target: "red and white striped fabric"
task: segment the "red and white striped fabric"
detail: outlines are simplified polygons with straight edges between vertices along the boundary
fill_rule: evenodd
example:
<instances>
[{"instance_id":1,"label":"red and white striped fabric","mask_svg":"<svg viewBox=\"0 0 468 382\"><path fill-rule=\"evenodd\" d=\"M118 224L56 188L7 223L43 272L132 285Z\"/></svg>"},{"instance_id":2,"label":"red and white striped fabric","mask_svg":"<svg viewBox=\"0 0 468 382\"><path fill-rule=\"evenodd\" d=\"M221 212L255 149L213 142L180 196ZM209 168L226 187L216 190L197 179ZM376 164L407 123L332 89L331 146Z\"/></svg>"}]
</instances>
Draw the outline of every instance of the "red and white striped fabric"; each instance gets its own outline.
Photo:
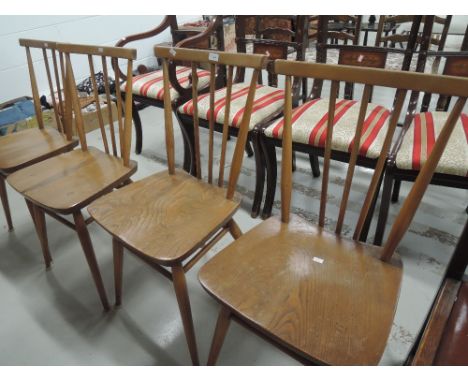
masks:
<instances>
[{"instance_id":1,"label":"red and white striped fabric","mask_svg":"<svg viewBox=\"0 0 468 382\"><path fill-rule=\"evenodd\" d=\"M155 99L162 100L164 96L163 79L163 70L157 70L155 71L139 75L133 77L132 90L132 94ZM187 88L191 86L191 67L176 66L176 75L181 86ZM197 69L199 79L198 86L199 89L206 87L209 82L209 72L205 70ZM172 101L178 98L179 96L178 92L171 87L170 93ZM121 91L125 91L126 82L121 85Z\"/></svg>"},{"instance_id":2,"label":"red and white striped fabric","mask_svg":"<svg viewBox=\"0 0 468 382\"><path fill-rule=\"evenodd\" d=\"M326 142L329 99L314 99L294 109L292 115L292 138L294 142L306 144L318 147L324 147ZM376 158L380 156L381 151L387 130L390 111L382 106L369 103L362 132L360 149L359 154L370 158ZM351 152L360 108L360 102L354 100L336 99L332 145L332 149L345 152ZM272 123L265 131L266 136L274 138L282 138L284 119L280 118Z\"/></svg>"},{"instance_id":3,"label":"red and white striped fabric","mask_svg":"<svg viewBox=\"0 0 468 382\"><path fill-rule=\"evenodd\" d=\"M416 114L410 127L405 135L401 146L397 154L396 161L397 167L401 169L418 170L423 166L430 154L448 116L447 112L425 112L427 113ZM468 176L468 114L462 114L459 119L436 168L436 172L460 176Z\"/></svg>"},{"instance_id":4,"label":"red and white striped fabric","mask_svg":"<svg viewBox=\"0 0 468 382\"><path fill-rule=\"evenodd\" d=\"M263 121L268 117L282 110L284 103L284 90L272 87L261 85L257 85L249 127L249 129L253 129L257 124ZM237 83L232 86L231 100L229 120L229 125L233 127L239 127L241 123L245 108L249 87L249 83ZM215 121L223 125L226 103L226 87L215 91L214 113ZM210 114L210 110L209 93L198 96L198 108L199 118L209 120ZM180 106L178 110L181 114L193 115L193 99Z\"/></svg>"}]
</instances>

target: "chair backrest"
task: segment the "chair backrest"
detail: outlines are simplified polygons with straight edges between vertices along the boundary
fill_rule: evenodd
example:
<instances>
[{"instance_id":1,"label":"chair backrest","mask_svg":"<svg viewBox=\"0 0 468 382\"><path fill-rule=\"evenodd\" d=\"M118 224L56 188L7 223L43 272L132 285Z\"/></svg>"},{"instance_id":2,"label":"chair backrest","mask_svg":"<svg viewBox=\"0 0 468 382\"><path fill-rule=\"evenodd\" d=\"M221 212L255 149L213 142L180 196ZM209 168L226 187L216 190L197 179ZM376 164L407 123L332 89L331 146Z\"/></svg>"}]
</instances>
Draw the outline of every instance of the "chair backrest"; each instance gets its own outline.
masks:
<instances>
[{"instance_id":1,"label":"chair backrest","mask_svg":"<svg viewBox=\"0 0 468 382\"><path fill-rule=\"evenodd\" d=\"M57 42L39 40L21 39L19 41L20 46L25 46L33 100L38 126L41 130L45 127L43 118L36 72L38 68L40 60L34 59L31 50L40 50L43 61L53 109L58 130L62 133L66 135L68 139L72 139L72 132L65 130L62 119L64 109L63 90L64 69L63 55L57 49Z\"/></svg>"},{"instance_id":2,"label":"chair backrest","mask_svg":"<svg viewBox=\"0 0 468 382\"><path fill-rule=\"evenodd\" d=\"M419 204L427 187L468 97L468 79L455 77L355 67L293 62L278 60L275 64L275 72L286 76L285 109L284 116L281 190L282 208L281 212L283 222L288 222L291 202L292 176L292 132L291 123L292 117L291 76L309 77L331 81L330 99L327 120L325 149L319 219L318 225L324 228L329 175L333 129L338 85L340 81L346 81L365 84L346 177L335 232L340 235L342 229L361 140L363 136L366 112L368 104L368 96L374 86L379 86L395 89L396 93L394 108L389 119L388 128L381 152L388 152L403 104L408 91L430 92L441 94L450 94L458 99L448 117L428 159L419 174L394 223L381 255L382 260L389 260L409 226ZM380 155L361 209L353 237L357 241L362 232L365 221L378 188L379 181L385 166L386 156Z\"/></svg>"},{"instance_id":3,"label":"chair backrest","mask_svg":"<svg viewBox=\"0 0 468 382\"><path fill-rule=\"evenodd\" d=\"M64 123L67 129L72 129L73 120L80 141L81 149L87 151L87 145L86 134L81 107L76 86L76 81L72 61L72 56L78 60L86 59L88 63L97 117L105 152L122 158L125 166L129 166L132 122L132 100L131 83L133 68L133 61L136 57L136 49L73 44L57 43L57 50L64 55L65 75L64 81L65 85L65 102ZM114 126L114 116L112 110L113 101L111 95L108 65L108 60L116 61L120 59L125 60L127 69L126 73L127 81L125 101L123 105L119 84L120 80L120 71L114 71L115 89L115 100L117 108L117 127ZM98 92L98 87L95 74L97 66L102 69L103 74L105 97L101 98ZM107 135L103 113L103 108L107 108L110 140ZM103 100L107 105L101 106ZM116 135L119 137L117 142ZM115 63L115 67L119 64Z\"/></svg>"},{"instance_id":4,"label":"chair backrest","mask_svg":"<svg viewBox=\"0 0 468 382\"><path fill-rule=\"evenodd\" d=\"M195 166L197 178L202 179L200 153L199 120L198 113L198 88L197 65L201 63L208 63L210 68L210 86L208 95L210 103L208 157L208 182L213 184L214 132L215 89L214 78L217 70L217 66L222 65L227 67L227 83L225 103L225 116L223 128L220 163L219 170L218 186L222 187L224 183L224 172L229 123L230 108L234 71L234 67L253 70L239 131L233 156L227 189L227 199L233 198L236 185L242 163L244 150L247 138L248 130L259 73L265 68L267 59L265 55L218 52L156 46L155 55L162 59L164 80L164 99L166 142L169 174L174 174L175 169L174 154L174 144L171 101L169 95L169 62L174 59L192 61L192 82L193 116L195 155L196 162Z\"/></svg>"}]
</instances>

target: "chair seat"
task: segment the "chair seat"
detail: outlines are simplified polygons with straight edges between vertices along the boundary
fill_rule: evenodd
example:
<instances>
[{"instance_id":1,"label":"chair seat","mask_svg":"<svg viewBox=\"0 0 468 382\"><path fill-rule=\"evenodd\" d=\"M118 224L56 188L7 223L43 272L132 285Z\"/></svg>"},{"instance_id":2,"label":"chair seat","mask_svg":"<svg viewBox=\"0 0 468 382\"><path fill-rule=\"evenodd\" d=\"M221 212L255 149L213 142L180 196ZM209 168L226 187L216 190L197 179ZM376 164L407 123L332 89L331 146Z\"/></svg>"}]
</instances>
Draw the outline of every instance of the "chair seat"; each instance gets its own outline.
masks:
<instances>
[{"instance_id":1,"label":"chair seat","mask_svg":"<svg viewBox=\"0 0 468 382\"><path fill-rule=\"evenodd\" d=\"M163 81L163 70L158 70L138 75L133 77L132 88L132 93L139 96L146 97L163 101L164 94ZM177 66L176 69L176 76L181 86L187 88L191 87L191 67ZM198 76L199 80L198 85L198 89L201 89L207 86L209 82L209 72L205 70L197 69ZM170 90L171 100L173 101L179 98L179 94L170 84ZM121 84L121 91L125 92L126 83Z\"/></svg>"},{"instance_id":2,"label":"chair seat","mask_svg":"<svg viewBox=\"0 0 468 382\"><path fill-rule=\"evenodd\" d=\"M345 365L358 365L377 364L384 350L391 327L398 299L402 273L401 261L396 253L389 264L378 259L381 248L345 239L322 230L296 216L291 216L290 224L283 224L278 217L269 218L238 239L205 264L198 275L203 287L216 299L263 333L311 361L322 364Z\"/></svg>"},{"instance_id":3,"label":"chair seat","mask_svg":"<svg viewBox=\"0 0 468 382\"><path fill-rule=\"evenodd\" d=\"M292 116L292 136L293 142L311 145L317 147L324 147L327 133L327 124L329 103L329 99L314 99L294 109ZM359 155L371 158L379 158L388 127L389 110L380 105L369 103L362 132ZM337 99L336 103L334 124L332 140L332 149L344 152L351 152L361 103L353 100ZM280 118L276 120L267 127L264 132L267 137L282 139L284 119Z\"/></svg>"},{"instance_id":4,"label":"chair seat","mask_svg":"<svg viewBox=\"0 0 468 382\"><path fill-rule=\"evenodd\" d=\"M418 170L423 166L431 152L435 142L448 116L447 112L428 112L415 115L413 121L403 139L403 141L396 157L396 166L401 169L412 170ZM436 168L436 172L464 177L468 176L468 114L461 114L439 162Z\"/></svg>"},{"instance_id":5,"label":"chair seat","mask_svg":"<svg viewBox=\"0 0 468 382\"><path fill-rule=\"evenodd\" d=\"M107 154L93 147L88 147L88 151L74 150L43 161L11 174L6 178L9 184L26 198L43 207L63 214L67 214L82 208L104 193L121 184L126 179L137 171L137 163L132 160L129 167L125 167L121 159Z\"/></svg>"},{"instance_id":6,"label":"chair seat","mask_svg":"<svg viewBox=\"0 0 468 382\"><path fill-rule=\"evenodd\" d=\"M257 85L249 127L250 130L260 123L279 112L283 109L284 101L284 90L272 87L261 85ZM244 111L249 88L249 83L236 83L232 87L229 122L229 126L238 128L241 124ZM226 87L215 91L215 121L220 124L224 124L224 120L226 101ZM210 108L209 93L198 96L198 113L200 118L207 120L209 119ZM193 115L193 100L190 100L178 108L179 113L189 115Z\"/></svg>"},{"instance_id":7,"label":"chair seat","mask_svg":"<svg viewBox=\"0 0 468 382\"><path fill-rule=\"evenodd\" d=\"M438 348L434 363L435 365L468 366L468 287L468 281L463 281L460 287L456 301L452 309Z\"/></svg>"},{"instance_id":8,"label":"chair seat","mask_svg":"<svg viewBox=\"0 0 468 382\"><path fill-rule=\"evenodd\" d=\"M203 182L182 171L177 171L173 176L166 171L155 174L120 189L97 200L89 206L88 211L95 221L111 234L118 238L138 255L146 256L164 265L169 265L174 262L178 262L192 253L231 219L240 204L240 199L237 195L233 200L226 200L226 190Z\"/></svg>"},{"instance_id":9,"label":"chair seat","mask_svg":"<svg viewBox=\"0 0 468 382\"><path fill-rule=\"evenodd\" d=\"M41 129L37 128L33 128L4 136L0 138L0 172L7 174L41 161L65 151L69 151L79 143L74 138L71 142L62 134L55 129L51 128L47 128Z\"/></svg>"}]
</instances>

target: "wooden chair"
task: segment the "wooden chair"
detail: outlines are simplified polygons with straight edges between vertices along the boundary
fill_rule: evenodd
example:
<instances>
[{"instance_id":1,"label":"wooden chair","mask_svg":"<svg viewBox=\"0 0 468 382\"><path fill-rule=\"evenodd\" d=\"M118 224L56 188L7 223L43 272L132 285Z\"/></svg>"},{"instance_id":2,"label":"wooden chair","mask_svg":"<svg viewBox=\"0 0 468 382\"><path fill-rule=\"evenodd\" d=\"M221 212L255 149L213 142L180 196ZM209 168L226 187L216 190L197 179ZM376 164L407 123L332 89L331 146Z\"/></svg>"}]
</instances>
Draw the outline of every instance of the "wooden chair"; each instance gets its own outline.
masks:
<instances>
[{"instance_id":1,"label":"wooden chair","mask_svg":"<svg viewBox=\"0 0 468 382\"><path fill-rule=\"evenodd\" d=\"M9 175L7 181L13 188L24 196L32 217L40 242L46 266L50 267L52 259L49 250L46 227L45 214L56 219L77 232L103 306L107 310L109 305L87 226L93 219L85 219L81 211L94 200L118 187L131 182L130 177L137 171L137 163L130 160L132 97L127 95L123 111L119 87L116 88L117 108L117 127L113 124L111 102L106 103L110 117L109 138L104 127L103 108L100 104L95 75L95 61L99 60L104 73L106 99L110 100L110 91L107 60L124 59L127 63L127 78L132 78L133 61L136 57L136 50L131 49L58 43L57 50L65 56L64 62L65 70L64 116L63 121L65 131L69 134L73 124L78 134L81 148L50 158ZM87 145L84 122L77 93L71 55L88 60L94 92L97 115L105 152ZM62 215L73 215L73 224ZM119 73L115 72L115 82L120 83Z\"/></svg>"},{"instance_id":2,"label":"wooden chair","mask_svg":"<svg viewBox=\"0 0 468 382\"><path fill-rule=\"evenodd\" d=\"M13 226L5 183L6 177L16 171L56 155L72 150L79 142L71 136L71 132L65 132L62 120L63 110L63 102L61 90L61 84L62 78L60 64L63 64L63 57L57 51L55 42L47 41L20 39L20 45L25 47L38 129L35 128L0 137L0 195L9 231L13 230ZM35 65L32 56L31 49L41 50L41 56L43 57L47 81L52 98L52 103L57 124L57 129L51 126L46 127L43 120L36 74L39 64ZM58 94L58 100L53 96ZM52 59L52 69L50 63Z\"/></svg>"},{"instance_id":3,"label":"wooden chair","mask_svg":"<svg viewBox=\"0 0 468 382\"><path fill-rule=\"evenodd\" d=\"M468 278L464 275L468 265L468 221L457 245L429 314L418 339L415 343L408 359L408 364L419 366L435 365L440 366L468 366L468 323L467 318L468 296Z\"/></svg>"},{"instance_id":4,"label":"wooden chair","mask_svg":"<svg viewBox=\"0 0 468 382\"><path fill-rule=\"evenodd\" d=\"M231 319L236 320L302 362L308 364L359 365L377 364L384 350L396 310L402 275L402 265L396 249L412 220L468 95L468 80L413 73L389 71L374 69L295 62L279 60L275 64L275 72L286 76L285 123L284 122L281 189L282 193L281 217L272 217L242 236L207 262L199 271L199 279L204 289L222 305L212 343L208 361L211 366L216 362ZM449 91L459 97L444 126L444 130L397 217L386 245L382 248L358 242L385 164L385 157L381 156L366 193L352 239L345 237L341 234L359 149L368 102L368 95L373 86L382 86L396 89L396 104L391 116L384 146L389 147L408 89L443 93ZM325 230L327 194L334 128L333 117L327 119L327 134L318 225L312 224L299 217L290 214L292 179L292 121L291 76L303 76L332 81L328 115L332 116L337 105L336 98L339 80L365 84L351 155L335 230L331 233Z\"/></svg>"},{"instance_id":5,"label":"wooden chair","mask_svg":"<svg viewBox=\"0 0 468 382\"><path fill-rule=\"evenodd\" d=\"M440 134L444 121L449 113L446 111L451 94L450 90L440 95L435 111L416 112L419 93L415 93L413 100L409 107L402 130L395 143L388 158L383 188L380 210L374 243L378 246L382 242L389 211L390 201L397 202L402 181L415 181L423 165L431 153L436 137ZM462 113L456 124L454 132L447 145L446 151L440 161L431 180L431 184L464 189L468 189L468 115ZM445 53L443 52L439 55L447 57L442 75L468 77L468 52Z\"/></svg>"},{"instance_id":6,"label":"wooden chair","mask_svg":"<svg viewBox=\"0 0 468 382\"><path fill-rule=\"evenodd\" d=\"M123 38L115 45L122 48L129 43L158 36L170 29L172 40L172 45L180 47L207 49L211 48L211 39L213 35L217 36L218 50L223 50L222 25L222 17L217 17L204 28L182 27L178 25L177 17L173 15L167 15L157 27L149 31L140 33ZM136 136L135 149L136 153L140 154L142 150L143 140L142 126L139 111L149 106L163 108L163 102L162 69L150 71L145 67L140 65L141 73L133 77L132 91L133 95L133 118ZM171 98L176 105L187 101L191 95L191 84L190 67L179 65L173 69L171 76L174 80L171 86ZM207 86L209 79L209 72L199 67L198 72L200 88ZM121 89L122 95L125 96L126 78L125 71L118 67L114 67L114 71L118 71L122 80Z\"/></svg>"},{"instance_id":7,"label":"wooden chair","mask_svg":"<svg viewBox=\"0 0 468 382\"><path fill-rule=\"evenodd\" d=\"M250 120L248 139L246 149L249 156L255 154L256 172L256 184L252 209L252 217L256 217L259 213L262 200L264 183L264 166L262 153L256 135L256 126L266 124L281 114L283 108L284 90L277 88L277 77L268 69L268 86L263 85L260 76L254 102L254 106ZM246 33L246 26L247 16L236 16L236 39L238 52L245 53L250 44L254 53L267 54L270 62L281 58L286 59L291 48L295 54L297 60L303 60L304 48L304 33L306 25L306 18L298 15L295 19L295 29L291 30L283 28L271 27L255 31L255 37L249 37ZM198 112L200 116L200 127L213 129L217 132L223 132L223 125L226 113L229 112L229 136L237 136L248 94L249 83L245 78L245 70L239 69L234 80L232 99L229 111L226 107L226 86L216 91L214 103L215 109L211 110L210 105L212 101L207 94L200 95L198 101ZM192 156L190 173L195 174L195 162L193 114L193 98L177 108L176 116L191 145L190 151ZM300 93L300 84L299 79L295 83L295 93L297 101ZM211 70L210 84L215 84L215 73ZM253 142L253 153L251 148L249 142Z\"/></svg>"},{"instance_id":8,"label":"wooden chair","mask_svg":"<svg viewBox=\"0 0 468 382\"><path fill-rule=\"evenodd\" d=\"M199 361L185 274L228 232L235 240L242 234L233 217L240 204L240 198L235 189L240 172L257 85L257 79L266 62L266 56L218 52L156 46L155 55L162 59L164 78L166 143L168 162L168 172L157 173L103 197L87 208L92 217L113 236L116 306L121 304L123 248L126 248L173 282L192 362L197 365ZM208 183L203 182L199 130L199 112L198 103L194 102L193 122L195 135L196 177L175 169L174 158L174 144L171 101L169 94L169 61L175 58L192 63L192 83L193 99L198 100L197 64L208 63L210 67L210 75L212 79L218 65L228 66L226 108L230 107L234 98L233 71L234 67L248 68L253 70L235 149L232 160L227 189L223 189L228 131L228 118L224 120L218 181L214 182L214 129L212 124L209 131L208 158ZM209 97L212 111L214 107L215 85L211 82Z\"/></svg>"}]
</instances>

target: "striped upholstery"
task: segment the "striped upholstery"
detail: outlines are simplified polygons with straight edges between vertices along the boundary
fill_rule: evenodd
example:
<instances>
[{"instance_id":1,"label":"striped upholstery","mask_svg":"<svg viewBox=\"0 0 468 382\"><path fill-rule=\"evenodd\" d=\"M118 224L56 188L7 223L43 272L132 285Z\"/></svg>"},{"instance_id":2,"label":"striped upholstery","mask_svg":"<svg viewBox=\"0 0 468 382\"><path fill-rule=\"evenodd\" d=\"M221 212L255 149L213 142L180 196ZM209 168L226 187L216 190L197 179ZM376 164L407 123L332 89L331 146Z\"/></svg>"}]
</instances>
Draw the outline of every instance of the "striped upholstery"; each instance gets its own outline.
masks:
<instances>
[{"instance_id":1,"label":"striped upholstery","mask_svg":"<svg viewBox=\"0 0 468 382\"><path fill-rule=\"evenodd\" d=\"M284 91L276 88L262 85L257 85L250 123L249 129L253 129L256 125L264 120L269 116L283 109L284 101ZM240 83L232 85L229 125L233 127L239 127L241 123L247 97L249 87L249 83ZM224 123L224 115L226 103L226 87L215 91L215 98L214 109L215 121L220 124ZM198 96L198 109L199 117L208 121L210 108L209 97L209 93ZM179 107L179 112L188 115L193 115L193 99Z\"/></svg>"},{"instance_id":2,"label":"striped upholstery","mask_svg":"<svg viewBox=\"0 0 468 382\"><path fill-rule=\"evenodd\" d=\"M159 100L163 100L164 93L163 84L163 74L162 70L158 70L139 75L133 77L132 94L150 98ZM182 87L191 87L191 67L176 66L176 75ZM209 72L204 70L199 69L197 70L199 79L198 88L200 89L205 87L209 82ZM177 99L180 94L170 86L171 101ZM121 91L125 91L126 82L121 85Z\"/></svg>"},{"instance_id":3,"label":"striped upholstery","mask_svg":"<svg viewBox=\"0 0 468 382\"><path fill-rule=\"evenodd\" d=\"M301 143L324 148L326 139L329 99L314 99L294 109L292 116L292 136L293 142ZM370 158L377 158L380 154L386 134L390 112L382 106L369 103L362 132L361 143L359 154ZM332 149L345 152L350 152L352 148L360 106L360 102L352 100L337 99L336 102L333 135L332 140ZM265 131L266 137L281 138L285 119L281 118L272 123Z\"/></svg>"},{"instance_id":4,"label":"striped upholstery","mask_svg":"<svg viewBox=\"0 0 468 382\"><path fill-rule=\"evenodd\" d=\"M396 164L399 169L419 170L426 161L443 126L448 116L447 112L425 112L427 113L416 114L410 127L404 137L396 158ZM468 176L468 114L462 114L459 119L451 136L444 152L436 168L436 172L460 176Z\"/></svg>"}]
</instances>

